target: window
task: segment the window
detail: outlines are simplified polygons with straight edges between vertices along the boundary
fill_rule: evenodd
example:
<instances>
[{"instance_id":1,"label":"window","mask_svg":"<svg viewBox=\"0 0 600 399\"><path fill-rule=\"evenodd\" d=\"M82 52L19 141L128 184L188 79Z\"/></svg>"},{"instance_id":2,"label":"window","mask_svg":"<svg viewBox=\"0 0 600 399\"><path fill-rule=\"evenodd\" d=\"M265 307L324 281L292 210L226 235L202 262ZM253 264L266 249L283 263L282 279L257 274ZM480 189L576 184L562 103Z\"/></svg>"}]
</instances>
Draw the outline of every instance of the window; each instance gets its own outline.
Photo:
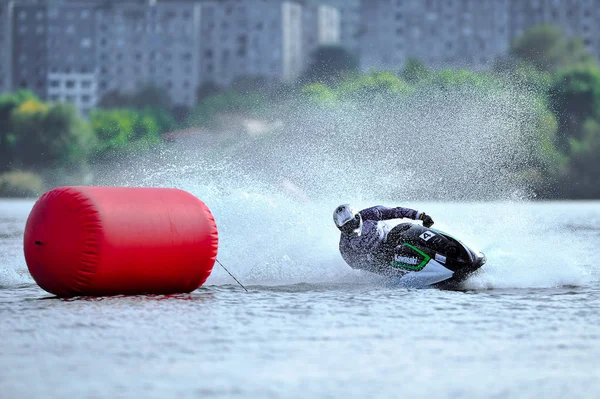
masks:
<instances>
[{"instance_id":1,"label":"window","mask_svg":"<svg viewBox=\"0 0 600 399\"><path fill-rule=\"evenodd\" d=\"M68 80L65 82L65 86L68 88L74 88L75 86L75 81L73 80Z\"/></svg>"},{"instance_id":2,"label":"window","mask_svg":"<svg viewBox=\"0 0 600 399\"><path fill-rule=\"evenodd\" d=\"M60 81L58 80L51 80L50 79L49 86L53 88L57 88L60 87Z\"/></svg>"},{"instance_id":3,"label":"window","mask_svg":"<svg viewBox=\"0 0 600 399\"><path fill-rule=\"evenodd\" d=\"M82 95L81 98L82 103L89 103L91 100L91 96L87 95Z\"/></svg>"},{"instance_id":4,"label":"window","mask_svg":"<svg viewBox=\"0 0 600 399\"><path fill-rule=\"evenodd\" d=\"M90 38L83 38L81 41L81 47L84 48L90 48L92 46L92 42Z\"/></svg>"},{"instance_id":5,"label":"window","mask_svg":"<svg viewBox=\"0 0 600 399\"><path fill-rule=\"evenodd\" d=\"M83 89L87 89L91 88L92 84L92 82L88 80L85 80L81 82L81 86Z\"/></svg>"}]
</instances>

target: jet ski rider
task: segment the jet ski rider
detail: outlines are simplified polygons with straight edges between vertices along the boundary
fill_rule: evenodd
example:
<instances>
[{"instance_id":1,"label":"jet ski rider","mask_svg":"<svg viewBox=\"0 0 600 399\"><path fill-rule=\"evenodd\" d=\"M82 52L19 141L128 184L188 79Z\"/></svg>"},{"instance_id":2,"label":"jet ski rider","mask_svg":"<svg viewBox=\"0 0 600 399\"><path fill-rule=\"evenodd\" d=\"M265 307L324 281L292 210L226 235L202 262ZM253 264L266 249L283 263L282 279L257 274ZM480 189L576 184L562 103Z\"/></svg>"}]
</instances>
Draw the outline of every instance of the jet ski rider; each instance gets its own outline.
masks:
<instances>
[{"instance_id":1,"label":"jet ski rider","mask_svg":"<svg viewBox=\"0 0 600 399\"><path fill-rule=\"evenodd\" d=\"M337 207L332 215L335 224L341 232L339 247L340 252L343 258L350 267L378 273L385 272L389 265L386 261L389 251L395 247L394 228L387 224L377 222L391 219L406 218L423 221L423 226L428 228L435 223L429 215L419 211L402 207L391 208L382 206L375 206L358 211L349 204L344 204Z\"/></svg>"}]
</instances>

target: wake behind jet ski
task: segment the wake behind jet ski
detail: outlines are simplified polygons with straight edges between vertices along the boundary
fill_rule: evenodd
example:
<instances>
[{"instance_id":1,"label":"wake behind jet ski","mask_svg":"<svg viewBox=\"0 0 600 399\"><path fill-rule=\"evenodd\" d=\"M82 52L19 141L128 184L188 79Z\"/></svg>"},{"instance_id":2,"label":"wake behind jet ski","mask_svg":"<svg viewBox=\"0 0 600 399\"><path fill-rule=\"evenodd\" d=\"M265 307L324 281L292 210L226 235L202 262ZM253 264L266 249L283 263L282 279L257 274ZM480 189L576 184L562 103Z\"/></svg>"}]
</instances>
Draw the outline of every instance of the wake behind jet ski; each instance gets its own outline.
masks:
<instances>
[{"instance_id":1,"label":"wake behind jet ski","mask_svg":"<svg viewBox=\"0 0 600 399\"><path fill-rule=\"evenodd\" d=\"M354 207L344 204L336 208L333 215L334 222L341 232L339 247L342 257L350 267L394 278L397 282L413 286L431 286L439 288L452 288L467 278L484 264L486 260L485 255L464 245L461 241L441 231L431 228L434 222L430 216L422 212L408 208L376 206L357 211ZM395 226L385 221L406 218L423 222L423 226L412 223L401 223Z\"/></svg>"}]
</instances>

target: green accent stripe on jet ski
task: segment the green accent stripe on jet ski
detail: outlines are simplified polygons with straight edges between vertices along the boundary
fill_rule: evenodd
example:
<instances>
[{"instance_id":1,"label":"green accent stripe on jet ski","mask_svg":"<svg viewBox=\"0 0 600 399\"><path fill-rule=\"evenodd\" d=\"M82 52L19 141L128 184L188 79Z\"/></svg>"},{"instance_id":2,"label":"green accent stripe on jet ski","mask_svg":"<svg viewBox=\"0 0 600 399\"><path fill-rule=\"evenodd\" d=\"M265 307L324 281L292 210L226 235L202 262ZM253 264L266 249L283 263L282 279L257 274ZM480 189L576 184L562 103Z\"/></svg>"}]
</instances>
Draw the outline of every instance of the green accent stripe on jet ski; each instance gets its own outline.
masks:
<instances>
[{"instance_id":1,"label":"green accent stripe on jet ski","mask_svg":"<svg viewBox=\"0 0 600 399\"><path fill-rule=\"evenodd\" d=\"M397 262L392 262L392 266L396 267L400 267L411 270L415 271L419 271L422 270L429 261L431 257L417 248L407 243L403 243L424 257L423 261L418 265L411 265L403 263Z\"/></svg>"}]
</instances>

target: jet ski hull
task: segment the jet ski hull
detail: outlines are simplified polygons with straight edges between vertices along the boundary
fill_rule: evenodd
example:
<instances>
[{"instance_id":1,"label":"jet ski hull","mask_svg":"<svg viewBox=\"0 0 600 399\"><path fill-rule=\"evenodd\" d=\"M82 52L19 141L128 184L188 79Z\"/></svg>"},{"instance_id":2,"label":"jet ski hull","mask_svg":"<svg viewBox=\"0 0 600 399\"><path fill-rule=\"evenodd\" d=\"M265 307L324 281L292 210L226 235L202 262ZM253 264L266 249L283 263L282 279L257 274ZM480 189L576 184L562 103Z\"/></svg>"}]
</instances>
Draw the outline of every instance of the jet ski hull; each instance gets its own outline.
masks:
<instances>
[{"instance_id":1,"label":"jet ski hull","mask_svg":"<svg viewBox=\"0 0 600 399\"><path fill-rule=\"evenodd\" d=\"M393 228L388 235L387 245L390 253L387 257L389 266L385 268L385 273L402 283L406 283L411 286L430 286L443 289L452 289L457 287L485 264L487 260L485 254L473 249L454 237L440 230L428 228L415 223L403 223Z\"/></svg>"}]
</instances>

